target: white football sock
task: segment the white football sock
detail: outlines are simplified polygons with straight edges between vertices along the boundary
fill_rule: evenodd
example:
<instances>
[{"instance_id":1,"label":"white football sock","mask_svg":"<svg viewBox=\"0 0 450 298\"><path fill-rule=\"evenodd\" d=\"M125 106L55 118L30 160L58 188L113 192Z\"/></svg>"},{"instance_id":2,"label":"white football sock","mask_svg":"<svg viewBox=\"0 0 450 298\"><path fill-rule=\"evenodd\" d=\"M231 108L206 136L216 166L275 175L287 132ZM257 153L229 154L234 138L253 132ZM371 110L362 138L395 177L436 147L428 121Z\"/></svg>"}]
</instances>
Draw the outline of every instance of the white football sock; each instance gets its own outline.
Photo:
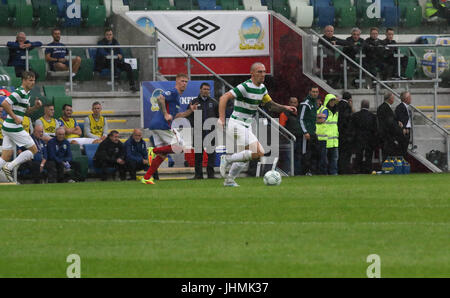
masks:
<instances>
[{"instance_id":1,"label":"white football sock","mask_svg":"<svg viewBox=\"0 0 450 298\"><path fill-rule=\"evenodd\" d=\"M30 150L26 150L22 152L9 164L7 165L8 169L12 170L16 167L20 166L23 163L32 159L34 155L33 154Z\"/></svg>"},{"instance_id":2,"label":"white football sock","mask_svg":"<svg viewBox=\"0 0 450 298\"><path fill-rule=\"evenodd\" d=\"M4 159L0 157L0 169L7 163Z\"/></svg>"},{"instance_id":3,"label":"white football sock","mask_svg":"<svg viewBox=\"0 0 450 298\"><path fill-rule=\"evenodd\" d=\"M248 161L252 159L252 152L249 150L245 150L240 152L232 154L232 155L227 157L227 161L230 162L244 162Z\"/></svg>"},{"instance_id":4,"label":"white football sock","mask_svg":"<svg viewBox=\"0 0 450 298\"><path fill-rule=\"evenodd\" d=\"M246 164L246 162L234 162L231 167L229 173L228 177L230 177L234 179L239 176L240 173L245 166Z\"/></svg>"}]
</instances>

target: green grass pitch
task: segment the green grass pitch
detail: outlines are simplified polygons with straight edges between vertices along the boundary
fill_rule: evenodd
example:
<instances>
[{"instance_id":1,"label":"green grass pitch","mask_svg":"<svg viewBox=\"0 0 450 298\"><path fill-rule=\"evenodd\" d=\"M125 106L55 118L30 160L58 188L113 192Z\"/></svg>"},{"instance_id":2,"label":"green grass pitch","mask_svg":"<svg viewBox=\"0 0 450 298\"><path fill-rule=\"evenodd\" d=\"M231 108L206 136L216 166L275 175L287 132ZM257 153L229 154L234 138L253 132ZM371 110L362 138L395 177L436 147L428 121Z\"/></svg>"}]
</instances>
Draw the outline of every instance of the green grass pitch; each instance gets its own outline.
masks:
<instances>
[{"instance_id":1,"label":"green grass pitch","mask_svg":"<svg viewBox=\"0 0 450 298\"><path fill-rule=\"evenodd\" d=\"M264 186L262 178L238 178L239 188L223 188L223 179L207 180L161 181L154 185L145 185L135 182L118 182L0 186L0 277L65 277L68 265L66 259L69 254L78 254L81 259L81 277L366 277L367 255L379 254L381 262L381 277L450 277L450 174L413 174L409 175L318 176L285 178L279 187Z\"/></svg>"}]
</instances>

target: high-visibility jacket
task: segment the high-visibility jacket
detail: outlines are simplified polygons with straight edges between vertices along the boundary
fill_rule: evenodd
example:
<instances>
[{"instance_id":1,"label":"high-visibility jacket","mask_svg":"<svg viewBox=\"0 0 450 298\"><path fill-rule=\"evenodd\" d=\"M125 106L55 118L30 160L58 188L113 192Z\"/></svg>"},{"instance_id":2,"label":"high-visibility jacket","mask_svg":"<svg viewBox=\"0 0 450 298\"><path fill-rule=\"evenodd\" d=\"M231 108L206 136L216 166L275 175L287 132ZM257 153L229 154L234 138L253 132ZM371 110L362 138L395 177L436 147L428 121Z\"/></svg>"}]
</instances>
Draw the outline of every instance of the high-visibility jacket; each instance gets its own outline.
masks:
<instances>
[{"instance_id":1,"label":"high-visibility jacket","mask_svg":"<svg viewBox=\"0 0 450 298\"><path fill-rule=\"evenodd\" d=\"M30 130L31 120L29 117L25 116L24 115L22 122L23 129L29 134L30 134Z\"/></svg>"},{"instance_id":2,"label":"high-visibility jacket","mask_svg":"<svg viewBox=\"0 0 450 298\"><path fill-rule=\"evenodd\" d=\"M428 0L425 5L425 16L428 18L434 15L438 12L438 9L435 7L434 6L431 0ZM440 4L442 7L446 7L446 4L441 1Z\"/></svg>"},{"instance_id":3,"label":"high-visibility jacket","mask_svg":"<svg viewBox=\"0 0 450 298\"><path fill-rule=\"evenodd\" d=\"M98 121L95 120L92 114L87 117L89 117L90 125L90 130L92 134L98 136L100 139L103 135L103 133L105 124L104 117L102 116L99 117Z\"/></svg>"},{"instance_id":4,"label":"high-visibility jacket","mask_svg":"<svg viewBox=\"0 0 450 298\"><path fill-rule=\"evenodd\" d=\"M56 119L52 117L49 123L43 116L39 118L43 124L43 131L51 136L55 137L56 127Z\"/></svg>"},{"instance_id":5,"label":"high-visibility jacket","mask_svg":"<svg viewBox=\"0 0 450 298\"><path fill-rule=\"evenodd\" d=\"M63 118L63 117L58 118L60 119L65 127L70 128L74 128L78 125L77 124L74 118L69 118L68 121L65 121ZM65 136L67 138L65 139L74 138L79 138L80 136L76 134L69 134Z\"/></svg>"},{"instance_id":6,"label":"high-visibility jacket","mask_svg":"<svg viewBox=\"0 0 450 298\"><path fill-rule=\"evenodd\" d=\"M321 112L327 111L328 115L328 116L324 124L327 137L327 148L334 148L339 146L339 132L337 122L338 124L338 112L334 113L329 109L327 108L327 104L328 104L330 100L336 98L336 96L332 94L328 94L325 98L324 103L320 110L322 110Z\"/></svg>"}]
</instances>

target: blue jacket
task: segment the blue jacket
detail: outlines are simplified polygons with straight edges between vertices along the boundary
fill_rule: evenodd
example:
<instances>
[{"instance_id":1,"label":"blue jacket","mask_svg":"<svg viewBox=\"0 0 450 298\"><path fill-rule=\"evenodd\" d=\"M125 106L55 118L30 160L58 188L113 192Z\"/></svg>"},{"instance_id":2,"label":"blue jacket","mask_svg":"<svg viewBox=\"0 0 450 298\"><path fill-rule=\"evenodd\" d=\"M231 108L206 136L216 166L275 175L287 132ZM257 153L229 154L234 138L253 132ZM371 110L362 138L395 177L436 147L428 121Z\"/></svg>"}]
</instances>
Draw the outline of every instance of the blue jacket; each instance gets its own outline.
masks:
<instances>
[{"instance_id":1,"label":"blue jacket","mask_svg":"<svg viewBox=\"0 0 450 298\"><path fill-rule=\"evenodd\" d=\"M26 49L21 49L19 44L16 40L15 42L9 42L8 41L7 46L9 49L9 55L8 66L21 66L25 67L26 64L25 59L20 58L26 56ZM34 42L29 42L31 41L27 40L26 39L25 44L31 44L31 48L28 48L29 51L35 48L35 47L39 47L42 46L42 43L38 41Z\"/></svg>"},{"instance_id":2,"label":"blue jacket","mask_svg":"<svg viewBox=\"0 0 450 298\"><path fill-rule=\"evenodd\" d=\"M40 162L44 159L47 160L48 158L47 149L47 145L40 139L36 139L34 135L32 135L32 138L34 141L38 150L38 152L34 155L33 160L36 161Z\"/></svg>"},{"instance_id":3,"label":"blue jacket","mask_svg":"<svg viewBox=\"0 0 450 298\"><path fill-rule=\"evenodd\" d=\"M98 48L97 51L97 57L105 57L111 54L111 48ZM120 45L118 41L117 41L114 37L110 43L106 38L105 38L96 43L99 45L112 45L117 46L115 45ZM114 55L120 54L124 57L123 52L121 48L114 48Z\"/></svg>"},{"instance_id":4,"label":"blue jacket","mask_svg":"<svg viewBox=\"0 0 450 298\"><path fill-rule=\"evenodd\" d=\"M69 161L69 162L72 161L72 155L70 147L70 143L66 140L60 141L62 142L57 141L56 137L55 137L48 141L47 148L48 160L52 160L57 162L58 163Z\"/></svg>"},{"instance_id":5,"label":"blue jacket","mask_svg":"<svg viewBox=\"0 0 450 298\"><path fill-rule=\"evenodd\" d=\"M131 161L142 162L143 159L148 159L148 155L146 145L146 143L142 140L138 143L134 140L132 136L125 142L126 159Z\"/></svg>"}]
</instances>

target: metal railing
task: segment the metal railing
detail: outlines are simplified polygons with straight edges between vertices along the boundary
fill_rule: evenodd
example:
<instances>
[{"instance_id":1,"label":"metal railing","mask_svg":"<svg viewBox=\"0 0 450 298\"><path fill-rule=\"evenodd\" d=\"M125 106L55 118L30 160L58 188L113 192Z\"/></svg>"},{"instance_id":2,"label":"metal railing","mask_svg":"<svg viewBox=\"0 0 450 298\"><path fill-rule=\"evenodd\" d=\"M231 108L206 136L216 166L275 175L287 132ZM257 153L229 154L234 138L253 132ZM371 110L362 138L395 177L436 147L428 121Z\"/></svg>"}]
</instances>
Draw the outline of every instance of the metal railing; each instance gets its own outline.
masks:
<instances>
[{"instance_id":1,"label":"metal railing","mask_svg":"<svg viewBox=\"0 0 450 298\"><path fill-rule=\"evenodd\" d=\"M42 49L51 48L61 48L68 49L69 73L69 87L71 92L73 92L73 88L72 67L72 60L74 56L72 54L72 49L98 49L100 48L111 49L111 55L105 57L110 60L111 65L110 66L111 92L115 92L115 75L114 60L118 58L118 56L114 54L114 49L122 48L141 49L145 49L147 48L151 50L153 58L152 68L153 70L153 80L156 80L156 73L158 68L156 54L157 50L157 46L151 45L98 45L74 45L54 46L44 45L38 48L44 48ZM30 58L29 49L25 49L25 56L20 57L25 60L25 69L28 70L30 69L29 62ZM6 46L0 46L4 48L9 48ZM92 72L95 72L95 69L92 69ZM37 47L32 50L38 49Z\"/></svg>"}]
</instances>

